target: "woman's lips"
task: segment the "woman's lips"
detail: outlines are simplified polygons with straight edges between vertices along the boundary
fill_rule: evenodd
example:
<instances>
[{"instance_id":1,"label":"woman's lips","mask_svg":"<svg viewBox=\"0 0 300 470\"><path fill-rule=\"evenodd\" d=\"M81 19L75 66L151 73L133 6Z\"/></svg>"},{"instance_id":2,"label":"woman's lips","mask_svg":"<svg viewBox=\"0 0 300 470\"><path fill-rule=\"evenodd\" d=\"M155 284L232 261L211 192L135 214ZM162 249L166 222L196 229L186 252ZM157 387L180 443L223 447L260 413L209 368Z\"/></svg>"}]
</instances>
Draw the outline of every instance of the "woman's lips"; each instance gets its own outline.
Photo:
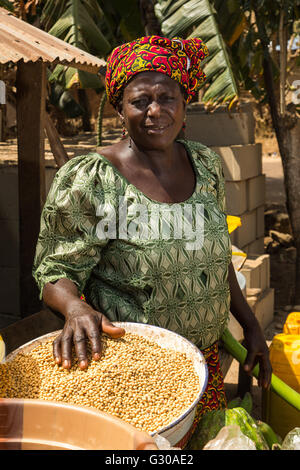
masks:
<instances>
[{"instance_id":1,"label":"woman's lips","mask_svg":"<svg viewBox=\"0 0 300 470\"><path fill-rule=\"evenodd\" d=\"M146 126L144 127L146 132L150 135L157 134L161 134L167 129L171 126L169 125L164 125L158 126L159 125L155 126Z\"/></svg>"}]
</instances>

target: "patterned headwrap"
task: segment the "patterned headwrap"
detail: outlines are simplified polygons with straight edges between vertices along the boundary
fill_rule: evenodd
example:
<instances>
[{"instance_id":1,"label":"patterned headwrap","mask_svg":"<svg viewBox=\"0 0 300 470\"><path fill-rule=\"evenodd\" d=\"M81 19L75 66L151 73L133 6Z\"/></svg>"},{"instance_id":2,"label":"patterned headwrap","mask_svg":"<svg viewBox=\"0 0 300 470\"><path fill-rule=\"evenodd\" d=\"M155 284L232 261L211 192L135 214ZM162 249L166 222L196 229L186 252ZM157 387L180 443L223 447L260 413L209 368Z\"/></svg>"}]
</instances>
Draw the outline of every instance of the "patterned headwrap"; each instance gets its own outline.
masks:
<instances>
[{"instance_id":1,"label":"patterned headwrap","mask_svg":"<svg viewBox=\"0 0 300 470\"><path fill-rule=\"evenodd\" d=\"M148 71L153 71L160 72L167 75L180 84L184 91L187 102L189 102L205 79L206 77L200 66L201 61L206 58L209 54L207 47L199 38L192 38L187 40L179 38L170 39L158 36L146 36L129 43L123 44L115 48L110 55L107 61L106 82L106 90L109 101L115 107L122 96L124 88L130 79L139 72Z\"/></svg>"}]
</instances>

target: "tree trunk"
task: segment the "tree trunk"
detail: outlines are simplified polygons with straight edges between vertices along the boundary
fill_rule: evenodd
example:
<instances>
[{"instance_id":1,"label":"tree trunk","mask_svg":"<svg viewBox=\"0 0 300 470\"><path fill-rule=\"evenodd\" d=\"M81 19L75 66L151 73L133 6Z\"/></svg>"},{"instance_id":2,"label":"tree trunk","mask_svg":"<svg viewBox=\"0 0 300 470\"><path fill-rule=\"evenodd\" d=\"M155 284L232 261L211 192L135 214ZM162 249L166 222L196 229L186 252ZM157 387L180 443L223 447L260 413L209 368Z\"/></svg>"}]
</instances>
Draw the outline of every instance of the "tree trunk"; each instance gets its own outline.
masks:
<instances>
[{"instance_id":1,"label":"tree trunk","mask_svg":"<svg viewBox=\"0 0 300 470\"><path fill-rule=\"evenodd\" d=\"M295 125L289 129L285 129L285 146L287 151L284 159L282 159L287 203L287 209L289 216L295 245L297 252L295 270L295 286L294 297L291 302L298 305L300 304L300 193L300 119L298 118Z\"/></svg>"},{"instance_id":2,"label":"tree trunk","mask_svg":"<svg viewBox=\"0 0 300 470\"><path fill-rule=\"evenodd\" d=\"M300 199L299 195L300 181L300 124L293 106L286 110L283 93L282 83L285 72L281 75L280 114L278 108L272 69L272 63L269 51L269 42L265 26L256 10L254 9L257 27L264 54L263 65L265 87L273 125L277 140L283 167L285 192L286 194L286 206L290 221L295 245L297 253L295 267L295 287L292 302L295 304L300 304Z\"/></svg>"},{"instance_id":3,"label":"tree trunk","mask_svg":"<svg viewBox=\"0 0 300 470\"><path fill-rule=\"evenodd\" d=\"M82 119L82 123L84 132L91 132L92 128L91 127L90 118L90 114L89 105L85 89L78 89L78 95L79 103L83 110Z\"/></svg>"},{"instance_id":4,"label":"tree trunk","mask_svg":"<svg viewBox=\"0 0 300 470\"><path fill-rule=\"evenodd\" d=\"M162 36L162 34L160 24L155 14L154 8L155 2L156 4L155 0L139 0L139 5L141 14L141 18L144 26L145 31L145 35L157 35Z\"/></svg>"}]
</instances>

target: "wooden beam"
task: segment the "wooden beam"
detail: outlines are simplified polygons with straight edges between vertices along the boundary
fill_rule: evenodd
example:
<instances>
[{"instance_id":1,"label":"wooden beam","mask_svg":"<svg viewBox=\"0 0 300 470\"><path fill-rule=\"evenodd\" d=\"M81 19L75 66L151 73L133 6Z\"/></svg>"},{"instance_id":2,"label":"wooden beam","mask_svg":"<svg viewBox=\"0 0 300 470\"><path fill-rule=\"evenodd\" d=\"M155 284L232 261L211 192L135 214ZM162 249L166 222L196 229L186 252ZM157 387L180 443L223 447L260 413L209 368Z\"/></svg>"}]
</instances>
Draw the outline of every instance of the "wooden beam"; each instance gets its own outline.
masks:
<instances>
[{"instance_id":1,"label":"wooden beam","mask_svg":"<svg viewBox=\"0 0 300 470\"><path fill-rule=\"evenodd\" d=\"M45 116L45 128L51 150L53 154L55 161L59 168L65 164L69 159L69 157L60 138L59 134L49 114L46 111Z\"/></svg>"},{"instance_id":2,"label":"wooden beam","mask_svg":"<svg viewBox=\"0 0 300 470\"><path fill-rule=\"evenodd\" d=\"M19 249L20 271L20 316L24 317L40 310L41 305L36 284L32 276L32 269L37 239L39 234L41 210L45 202L45 174L44 151L45 106L46 92L46 64L41 62L31 63L18 63L16 82L17 90L17 121L18 155L19 203L19 223L20 245Z\"/></svg>"}]
</instances>

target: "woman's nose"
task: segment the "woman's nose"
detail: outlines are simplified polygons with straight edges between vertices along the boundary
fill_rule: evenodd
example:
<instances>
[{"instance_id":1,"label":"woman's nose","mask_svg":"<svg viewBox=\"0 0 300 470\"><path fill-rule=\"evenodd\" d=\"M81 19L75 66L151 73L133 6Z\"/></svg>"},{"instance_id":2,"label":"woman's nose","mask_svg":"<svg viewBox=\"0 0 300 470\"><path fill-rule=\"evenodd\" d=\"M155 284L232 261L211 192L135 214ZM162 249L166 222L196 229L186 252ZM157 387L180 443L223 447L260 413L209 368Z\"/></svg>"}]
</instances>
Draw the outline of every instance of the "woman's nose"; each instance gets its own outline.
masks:
<instances>
[{"instance_id":1,"label":"woman's nose","mask_svg":"<svg viewBox=\"0 0 300 470\"><path fill-rule=\"evenodd\" d=\"M157 101L153 101L149 104L148 109L148 115L152 117L160 117L161 109L159 103L155 102Z\"/></svg>"}]
</instances>

